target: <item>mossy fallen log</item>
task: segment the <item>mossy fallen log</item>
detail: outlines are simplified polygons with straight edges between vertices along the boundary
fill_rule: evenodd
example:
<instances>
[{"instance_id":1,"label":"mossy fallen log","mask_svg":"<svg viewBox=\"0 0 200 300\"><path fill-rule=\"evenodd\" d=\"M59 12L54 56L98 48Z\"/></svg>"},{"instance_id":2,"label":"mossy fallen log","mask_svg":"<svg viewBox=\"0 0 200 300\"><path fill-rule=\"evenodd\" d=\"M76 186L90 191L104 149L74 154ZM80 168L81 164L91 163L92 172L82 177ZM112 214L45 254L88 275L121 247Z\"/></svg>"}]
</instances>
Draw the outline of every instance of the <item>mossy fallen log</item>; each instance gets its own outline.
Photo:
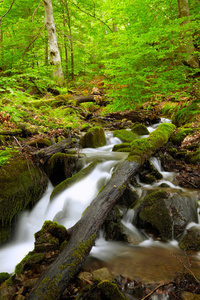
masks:
<instances>
[{"instance_id":1,"label":"mossy fallen log","mask_svg":"<svg viewBox=\"0 0 200 300\"><path fill-rule=\"evenodd\" d=\"M126 189L129 179L138 172L139 169L147 158L148 160L155 150L166 143L175 129L175 126L171 124L162 124L149 137L146 143L143 141L138 150L134 148L127 159L120 164L108 183L100 192L87 209L80 220L71 229L71 236L66 247L59 256L46 270L40 278L31 292L26 299L31 300L42 300L46 299L51 300L58 299L70 282L78 272L88 254L93 246L98 233L107 216L108 213ZM159 138L159 143L157 143L157 135ZM163 138L162 137L162 131L164 131ZM143 144L146 145L142 149Z\"/></svg>"}]
</instances>

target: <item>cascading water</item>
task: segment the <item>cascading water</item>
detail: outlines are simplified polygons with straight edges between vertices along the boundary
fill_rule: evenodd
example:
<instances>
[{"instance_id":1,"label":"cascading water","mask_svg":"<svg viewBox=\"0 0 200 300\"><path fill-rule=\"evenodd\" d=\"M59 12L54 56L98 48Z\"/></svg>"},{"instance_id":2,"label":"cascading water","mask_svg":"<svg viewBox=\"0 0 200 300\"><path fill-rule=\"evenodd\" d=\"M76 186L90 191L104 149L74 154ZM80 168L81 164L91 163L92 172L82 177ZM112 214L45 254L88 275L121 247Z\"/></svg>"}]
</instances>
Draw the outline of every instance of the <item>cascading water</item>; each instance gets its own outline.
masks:
<instances>
[{"instance_id":1,"label":"cascading water","mask_svg":"<svg viewBox=\"0 0 200 300\"><path fill-rule=\"evenodd\" d=\"M50 183L46 192L31 212L23 212L20 216L13 241L0 248L0 272L8 272L12 273L16 264L20 262L25 255L34 248L34 233L40 230L45 220L54 220L68 228L74 225L80 218L83 212L95 197L100 189L111 177L113 170L120 160L125 159L128 154L122 153L111 152L113 145L121 142L117 138L113 138L111 133L107 133L108 144L104 147L93 149L85 149L81 152L85 155L85 164L88 164L97 158L103 159L90 174L64 191L50 202L50 197L53 187ZM131 246L121 242L110 242L106 241L101 233L94 246L91 252L91 256L104 260L109 263L112 270L116 273L131 277L140 278L145 281L149 282L159 280L169 279L169 273L168 268L174 271L178 269L179 263L176 258L171 259L170 253L180 257L184 262L186 259L183 252L179 249L176 241L172 241L167 243L162 243L146 236L140 244L136 246ZM141 187L136 188L139 196L147 190L158 188L162 183L166 183L170 188L173 194L181 188L176 185L175 178L176 174L162 171L159 161L154 157L150 160L163 176L163 178L152 185L140 183ZM134 215L134 210L128 210L124 215L122 222L128 229L136 234L145 236L132 223ZM197 192L181 189L185 191L197 200ZM148 128L150 132L156 129L157 125ZM169 122L165 118L161 122ZM171 260L170 265L167 264Z\"/></svg>"}]
</instances>

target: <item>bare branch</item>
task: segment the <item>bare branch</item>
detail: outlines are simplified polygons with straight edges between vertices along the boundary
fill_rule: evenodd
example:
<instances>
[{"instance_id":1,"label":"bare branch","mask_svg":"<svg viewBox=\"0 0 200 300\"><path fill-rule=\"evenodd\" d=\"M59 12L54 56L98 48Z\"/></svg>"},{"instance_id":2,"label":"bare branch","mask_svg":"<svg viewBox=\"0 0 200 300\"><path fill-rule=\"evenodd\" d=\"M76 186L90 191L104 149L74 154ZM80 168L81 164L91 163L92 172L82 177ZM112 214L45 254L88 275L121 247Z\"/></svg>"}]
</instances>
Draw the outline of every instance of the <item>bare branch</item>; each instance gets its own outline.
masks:
<instances>
[{"instance_id":1,"label":"bare branch","mask_svg":"<svg viewBox=\"0 0 200 300\"><path fill-rule=\"evenodd\" d=\"M114 31L103 21L99 18L95 16L95 11L94 14L88 13L90 12L85 11L79 6L71 0L69 1L82 12L90 16L91 17L96 19L104 25L112 32Z\"/></svg>"},{"instance_id":2,"label":"bare branch","mask_svg":"<svg viewBox=\"0 0 200 300\"><path fill-rule=\"evenodd\" d=\"M12 2L9 9L7 11L4 15L0 17L0 23L2 19L6 14L8 14L12 7L15 1L16 0L12 0Z\"/></svg>"},{"instance_id":3,"label":"bare branch","mask_svg":"<svg viewBox=\"0 0 200 300\"><path fill-rule=\"evenodd\" d=\"M23 57L30 47L35 41L39 36L41 33L41 31L42 27L40 28L39 29L38 33L34 36L32 40L26 48L23 53L22 56Z\"/></svg>"}]
</instances>

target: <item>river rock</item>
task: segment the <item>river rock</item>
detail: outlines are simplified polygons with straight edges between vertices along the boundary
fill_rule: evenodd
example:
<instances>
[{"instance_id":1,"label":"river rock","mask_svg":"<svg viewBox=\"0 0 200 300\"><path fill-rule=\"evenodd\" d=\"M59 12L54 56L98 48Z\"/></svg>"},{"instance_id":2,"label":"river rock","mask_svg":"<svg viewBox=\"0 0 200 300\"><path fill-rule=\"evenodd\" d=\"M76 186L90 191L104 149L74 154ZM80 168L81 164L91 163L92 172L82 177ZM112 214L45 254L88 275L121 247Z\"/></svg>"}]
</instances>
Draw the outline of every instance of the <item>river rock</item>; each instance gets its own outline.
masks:
<instances>
[{"instance_id":1,"label":"river rock","mask_svg":"<svg viewBox=\"0 0 200 300\"><path fill-rule=\"evenodd\" d=\"M157 170L151 162L149 159L144 165L141 171L140 173L139 171L139 177L140 181L147 184L151 184L163 178L162 174Z\"/></svg>"},{"instance_id":2,"label":"river rock","mask_svg":"<svg viewBox=\"0 0 200 300\"><path fill-rule=\"evenodd\" d=\"M199 251L200 249L200 228L194 226L189 229L187 229L186 233L182 240L179 243L179 247L184 250L188 250Z\"/></svg>"},{"instance_id":3,"label":"river rock","mask_svg":"<svg viewBox=\"0 0 200 300\"><path fill-rule=\"evenodd\" d=\"M45 170L49 178L54 186L58 185L60 183L66 179L69 178L79 171L80 171L83 166L83 165L79 159L79 155L75 154L56 153L49 159L45 165Z\"/></svg>"},{"instance_id":4,"label":"river rock","mask_svg":"<svg viewBox=\"0 0 200 300\"><path fill-rule=\"evenodd\" d=\"M155 235L165 241L172 239L180 239L186 227L189 222L197 222L196 200L188 195L183 193L179 191L171 194L163 190L157 190L155 191L150 191L148 195L142 199L138 199L136 206L136 222L140 228L143 228L147 230L151 230Z\"/></svg>"},{"instance_id":5,"label":"river rock","mask_svg":"<svg viewBox=\"0 0 200 300\"><path fill-rule=\"evenodd\" d=\"M1 226L0 233L0 243L2 243L9 239L11 232L11 225L14 221L19 213L26 208L31 205L35 204L40 198L45 190L47 186L48 180L46 175L26 156L14 150L8 162L1 167L0 180L0 222Z\"/></svg>"},{"instance_id":6,"label":"river rock","mask_svg":"<svg viewBox=\"0 0 200 300\"><path fill-rule=\"evenodd\" d=\"M112 274L109 271L106 267L103 268L95 270L92 272L93 278L93 280L112 280L113 278Z\"/></svg>"},{"instance_id":7,"label":"river rock","mask_svg":"<svg viewBox=\"0 0 200 300\"><path fill-rule=\"evenodd\" d=\"M131 142L137 138L137 135L133 133L133 132L129 130L129 131L125 129L120 129L122 130L115 130L113 133L113 137L115 137L119 138L122 142L127 143Z\"/></svg>"},{"instance_id":8,"label":"river rock","mask_svg":"<svg viewBox=\"0 0 200 300\"><path fill-rule=\"evenodd\" d=\"M79 141L80 146L83 148L94 148L101 147L105 145L106 145L106 139L105 134L103 128L99 126L95 126L95 127L89 129L86 134L81 137Z\"/></svg>"},{"instance_id":9,"label":"river rock","mask_svg":"<svg viewBox=\"0 0 200 300\"><path fill-rule=\"evenodd\" d=\"M147 128L144 124L140 123L136 123L138 124L133 125L131 129L132 132L138 135L148 135L149 133L148 129Z\"/></svg>"}]
</instances>

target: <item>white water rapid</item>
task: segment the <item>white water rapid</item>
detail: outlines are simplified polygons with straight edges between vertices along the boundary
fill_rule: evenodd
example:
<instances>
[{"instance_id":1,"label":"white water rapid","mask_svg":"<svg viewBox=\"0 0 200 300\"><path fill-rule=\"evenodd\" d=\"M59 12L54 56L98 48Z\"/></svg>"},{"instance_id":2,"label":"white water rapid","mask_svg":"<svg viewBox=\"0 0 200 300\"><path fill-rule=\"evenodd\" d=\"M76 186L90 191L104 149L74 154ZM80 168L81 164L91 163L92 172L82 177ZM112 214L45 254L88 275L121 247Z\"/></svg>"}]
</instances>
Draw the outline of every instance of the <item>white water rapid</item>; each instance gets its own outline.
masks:
<instances>
[{"instance_id":1,"label":"white water rapid","mask_svg":"<svg viewBox=\"0 0 200 300\"><path fill-rule=\"evenodd\" d=\"M13 241L5 245L0 248L0 272L7 272L12 273L15 267L28 252L34 249L34 233L40 230L45 220L54 220L68 228L74 225L80 219L83 212L95 197L100 189L111 177L113 170L120 160L125 159L127 155L126 153L117 153L111 151L114 144L121 143L119 139L113 138L111 133L107 133L107 145L103 147L95 149L85 149L80 152L85 154L85 166L97 158L102 158L103 162L98 164L92 172L82 180L68 188L59 195L50 203L50 197L53 187L49 182L47 190L41 199L30 212L26 211L22 213L17 224ZM92 250L90 256L101 259L109 263L113 272L134 278L139 278L148 282L169 279L169 273L175 272L178 268L180 264L174 256L181 256L184 262L184 253L180 250L176 241L170 241L167 243L162 243L146 236L146 239L137 246L133 246L120 242L106 242L101 232ZM147 190L151 188L156 188L162 183L167 183L170 188L175 191L181 188L175 183L175 174L163 171L159 162L156 158L152 157L151 160L154 165L163 176L163 179L151 185L140 183L141 187L136 189L139 196ZM139 235L143 234L131 223L134 217L134 210L128 210L124 216L122 222L129 230ZM191 197L196 199L199 192L182 189L191 195ZM157 128L158 124L148 128L150 132ZM162 118L162 122L168 122L170 121ZM173 261L168 265L170 260Z\"/></svg>"}]
</instances>

